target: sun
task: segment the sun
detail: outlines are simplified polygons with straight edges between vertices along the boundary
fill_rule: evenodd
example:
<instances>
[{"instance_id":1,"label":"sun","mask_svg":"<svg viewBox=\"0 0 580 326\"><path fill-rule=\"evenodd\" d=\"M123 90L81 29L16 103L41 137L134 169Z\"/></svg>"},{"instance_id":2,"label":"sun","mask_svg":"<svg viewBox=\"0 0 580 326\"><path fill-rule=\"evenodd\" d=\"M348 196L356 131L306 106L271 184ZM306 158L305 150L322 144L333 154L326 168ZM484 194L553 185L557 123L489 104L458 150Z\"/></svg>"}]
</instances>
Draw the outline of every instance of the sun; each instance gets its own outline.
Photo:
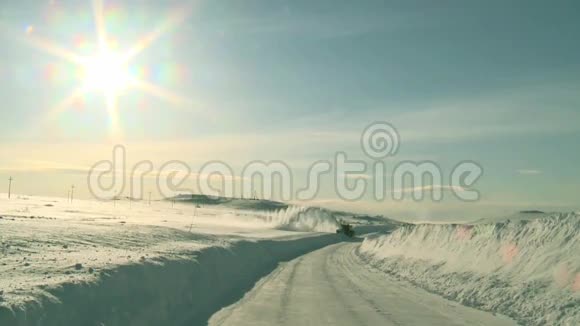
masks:
<instances>
[{"instance_id":1,"label":"sun","mask_svg":"<svg viewBox=\"0 0 580 326\"><path fill-rule=\"evenodd\" d=\"M144 73L151 68L137 65L133 60L143 52L158 39L175 27L182 24L189 16L195 1L191 0L186 1L181 5L171 8L166 17L156 24L153 28L122 52L117 52L117 46L114 35L109 35L106 24L107 16L104 6L105 0L91 0L96 36L94 47L96 51L91 55L87 55L85 51L81 54L70 50L49 39L44 38L36 32L33 26L27 28L25 36L21 36L15 31L16 40L56 57L67 61L74 66L75 78L78 83L66 97L47 112L46 116L48 121L52 121L56 116L71 107L89 93L104 94L105 106L110 118L111 137L116 140L120 139L121 131L119 112L119 98L131 89L140 91L152 96L160 98L173 104L172 108L184 109L192 109L194 104L188 96L184 96L162 86L149 81ZM1 25L0 33L4 32Z\"/></svg>"},{"instance_id":2,"label":"sun","mask_svg":"<svg viewBox=\"0 0 580 326\"><path fill-rule=\"evenodd\" d=\"M85 90L101 92L107 94L117 94L129 87L131 83L131 79L128 68L121 55L107 51L85 59L81 67L81 77Z\"/></svg>"}]
</instances>

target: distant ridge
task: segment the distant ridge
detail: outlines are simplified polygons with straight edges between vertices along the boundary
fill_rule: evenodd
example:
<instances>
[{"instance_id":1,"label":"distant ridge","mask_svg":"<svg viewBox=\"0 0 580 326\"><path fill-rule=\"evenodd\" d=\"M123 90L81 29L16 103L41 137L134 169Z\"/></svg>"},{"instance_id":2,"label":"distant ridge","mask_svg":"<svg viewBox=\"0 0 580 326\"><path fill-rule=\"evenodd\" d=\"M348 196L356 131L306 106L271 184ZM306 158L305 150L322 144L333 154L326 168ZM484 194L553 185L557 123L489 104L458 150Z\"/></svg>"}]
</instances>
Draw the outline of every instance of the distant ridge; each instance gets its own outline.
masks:
<instances>
[{"instance_id":1,"label":"distant ridge","mask_svg":"<svg viewBox=\"0 0 580 326\"><path fill-rule=\"evenodd\" d=\"M218 196L210 196L199 194L181 194L164 200L202 206L213 206L244 210L265 211L277 211L289 209L291 207L300 207L294 205L271 200L222 197ZM388 218L383 216L373 216L342 211L338 211L312 206L310 208L328 212L338 220L367 224L380 224L389 223L395 225L399 225L406 224Z\"/></svg>"},{"instance_id":2,"label":"distant ridge","mask_svg":"<svg viewBox=\"0 0 580 326\"><path fill-rule=\"evenodd\" d=\"M177 201L181 203L188 203L200 205L209 205L222 206L239 209L256 210L264 211L284 209L289 207L289 205L281 202L261 199L247 199L223 197L210 196L199 194L181 194L174 197L168 198L167 200Z\"/></svg>"}]
</instances>

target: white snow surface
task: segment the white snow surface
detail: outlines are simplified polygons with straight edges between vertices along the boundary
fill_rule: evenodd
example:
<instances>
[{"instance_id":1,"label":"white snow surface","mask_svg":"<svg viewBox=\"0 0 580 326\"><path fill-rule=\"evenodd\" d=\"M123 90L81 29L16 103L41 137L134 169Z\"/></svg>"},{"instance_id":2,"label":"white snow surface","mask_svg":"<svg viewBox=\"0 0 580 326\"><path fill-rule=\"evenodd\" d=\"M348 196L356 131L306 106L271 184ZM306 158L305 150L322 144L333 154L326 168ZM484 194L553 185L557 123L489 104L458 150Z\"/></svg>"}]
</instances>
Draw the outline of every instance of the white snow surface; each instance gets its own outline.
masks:
<instances>
[{"instance_id":1,"label":"white snow surface","mask_svg":"<svg viewBox=\"0 0 580 326\"><path fill-rule=\"evenodd\" d=\"M293 207L276 212L238 210L216 206L207 207L164 201L145 202L127 201L106 202L77 200L70 204L66 199L14 195L10 201L4 195L0 201L0 325L175 325L205 322L213 312L223 306L234 302L261 277L272 271L280 261L288 260L310 251L341 240L334 232L336 221L328 211Z\"/></svg>"},{"instance_id":2,"label":"white snow surface","mask_svg":"<svg viewBox=\"0 0 580 326\"><path fill-rule=\"evenodd\" d=\"M525 325L580 325L580 216L575 213L562 214L548 214L520 215L506 220L468 225L411 225L403 227L388 235L368 237L361 246L361 255L374 266L392 275L450 299L484 310L502 313Z\"/></svg>"},{"instance_id":3,"label":"white snow surface","mask_svg":"<svg viewBox=\"0 0 580 326\"><path fill-rule=\"evenodd\" d=\"M336 217L356 222L356 217L316 208L290 207L274 211L255 211L235 209L230 206L192 204L185 202L155 201L151 203L136 201L102 202L26 196L14 196L10 201L0 194L0 325L21 326L94 325L186 325L259 323L302 324L314 319L323 324L438 325L479 325L514 324L510 320L464 307L410 286L406 281L466 305L510 316L526 325L547 324L576 325L578 320L579 263L578 215L573 214L472 225L436 225L404 226L391 234L380 234L402 225L386 221L380 227L363 218L356 230L360 233L373 233L361 243L361 239L345 242L346 238L335 233L338 223Z\"/></svg>"}]
</instances>

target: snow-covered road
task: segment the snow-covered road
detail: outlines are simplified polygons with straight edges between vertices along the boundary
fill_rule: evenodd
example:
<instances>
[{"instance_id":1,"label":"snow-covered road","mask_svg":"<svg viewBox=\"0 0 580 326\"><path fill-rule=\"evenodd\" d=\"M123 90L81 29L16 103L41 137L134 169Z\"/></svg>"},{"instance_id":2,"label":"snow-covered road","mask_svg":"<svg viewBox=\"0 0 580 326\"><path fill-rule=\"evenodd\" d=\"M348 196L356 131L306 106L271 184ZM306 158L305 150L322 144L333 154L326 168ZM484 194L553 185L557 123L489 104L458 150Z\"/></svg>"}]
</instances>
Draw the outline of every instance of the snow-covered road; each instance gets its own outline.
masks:
<instances>
[{"instance_id":1,"label":"snow-covered road","mask_svg":"<svg viewBox=\"0 0 580 326\"><path fill-rule=\"evenodd\" d=\"M210 320L209 325L388 325L516 325L512 320L463 306L390 278L384 273L374 269L360 259L356 252L360 243L349 242L329 246L300 257L282 265L268 276L264 278L240 301L216 313Z\"/></svg>"}]
</instances>

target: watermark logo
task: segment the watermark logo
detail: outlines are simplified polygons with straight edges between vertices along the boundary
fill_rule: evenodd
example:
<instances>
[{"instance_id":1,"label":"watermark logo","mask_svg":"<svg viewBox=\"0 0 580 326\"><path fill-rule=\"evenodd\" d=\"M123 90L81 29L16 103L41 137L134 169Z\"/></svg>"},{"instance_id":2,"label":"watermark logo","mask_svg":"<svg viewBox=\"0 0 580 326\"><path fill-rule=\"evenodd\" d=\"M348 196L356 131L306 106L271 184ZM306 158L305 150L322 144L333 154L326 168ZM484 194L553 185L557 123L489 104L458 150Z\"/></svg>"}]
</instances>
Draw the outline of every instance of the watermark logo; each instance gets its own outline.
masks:
<instances>
[{"instance_id":1,"label":"watermark logo","mask_svg":"<svg viewBox=\"0 0 580 326\"><path fill-rule=\"evenodd\" d=\"M483 174L483 168L476 162L467 160L458 162L446 176L437 162L405 160L392 164L401 147L401 137L396 128L387 122L380 121L371 124L364 129L360 138L360 147L367 160L351 160L346 152L336 152L333 160L321 160L313 162L308 167L304 187L295 189L296 180L291 166L283 161L250 161L244 167L237 175L231 165L221 161L211 161L204 164L196 171L183 161L173 160L162 163L156 171L154 163L147 160L139 162L128 169L127 164L127 150L121 145L115 146L112 152L112 159L98 162L90 169L88 177L89 190L96 198L106 200L119 197L128 191L131 198L143 199L145 178L153 178L158 193L166 199L180 193L193 193L193 189L188 189L185 185L187 181L194 181L197 187L196 192L207 196L255 199L273 199L275 191L279 194L277 199L306 201L315 199L322 189L322 176L331 176L333 189L337 197L347 201L357 201L366 196L378 201L392 200L397 201L409 199L421 201L427 198L433 201L441 201L448 194L462 201L478 201L481 195L474 187Z\"/></svg>"},{"instance_id":2,"label":"watermark logo","mask_svg":"<svg viewBox=\"0 0 580 326\"><path fill-rule=\"evenodd\" d=\"M399 149L400 136L395 127L386 122L376 122L366 127L361 136L361 147L364 152L369 158L377 160L383 159L387 157L396 155Z\"/></svg>"}]
</instances>

